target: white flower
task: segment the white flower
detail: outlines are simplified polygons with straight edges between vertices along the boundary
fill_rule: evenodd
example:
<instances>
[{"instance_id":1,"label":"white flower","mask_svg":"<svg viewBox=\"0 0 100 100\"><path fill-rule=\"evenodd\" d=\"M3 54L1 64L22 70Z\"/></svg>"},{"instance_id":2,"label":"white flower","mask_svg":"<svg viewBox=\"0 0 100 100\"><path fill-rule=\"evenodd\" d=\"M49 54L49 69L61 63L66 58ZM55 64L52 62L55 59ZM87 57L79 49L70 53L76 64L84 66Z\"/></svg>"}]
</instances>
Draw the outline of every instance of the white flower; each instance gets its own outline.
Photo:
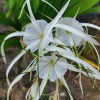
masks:
<instances>
[{"instance_id":1,"label":"white flower","mask_svg":"<svg viewBox=\"0 0 100 100\"><path fill-rule=\"evenodd\" d=\"M51 56L46 56L39 59L39 77L43 79L45 79L45 78L47 74L48 73L48 79L53 82L58 78L62 77L62 75L63 77L66 71L67 71L66 66L67 66L67 62L66 59L55 56L55 54ZM58 75L56 74L59 73ZM49 71L49 74L48 72Z\"/></svg>"},{"instance_id":2,"label":"white flower","mask_svg":"<svg viewBox=\"0 0 100 100\"><path fill-rule=\"evenodd\" d=\"M82 39L83 40L90 43L90 44L99 45L99 44L96 40L92 38L92 36L85 33L84 32L82 26L82 25L85 26L85 24L80 24L80 23L73 18L65 18L63 19L64 18L60 19L56 25L55 25L57 32L56 33L56 37L62 41L68 46L74 46L74 43L77 47L80 43ZM90 24L86 24L88 27L89 25ZM89 26L91 27L92 27L94 26ZM96 28L98 27L93 27ZM100 29L99 27L98 29Z\"/></svg>"},{"instance_id":3,"label":"white flower","mask_svg":"<svg viewBox=\"0 0 100 100\"><path fill-rule=\"evenodd\" d=\"M57 57L56 54L54 54L50 56L45 56L41 58L39 58L39 62L37 63L39 63L37 67L36 65L37 71L37 75L39 70L39 78L42 78L44 82L44 84L45 84L44 86L42 81L40 89L42 95L43 90L46 85L46 83L48 79L52 82L56 81L58 79L62 80L61 81L65 86L68 90L69 92L68 92L71 99L72 100L73 100L73 97L71 96L69 87L68 87L67 83L66 83L64 78L63 77L67 70L68 69L73 69L74 72L74 68L75 69L73 65L69 64L68 64L66 59L62 57ZM36 98L38 98L33 100L38 100L39 98L41 95L39 97L39 94L37 94Z\"/></svg>"},{"instance_id":4,"label":"white flower","mask_svg":"<svg viewBox=\"0 0 100 100\"><path fill-rule=\"evenodd\" d=\"M33 52L36 51L38 48L41 41L45 34L44 35L44 31L46 27L48 24L45 20L37 20L32 23L26 26L25 31L25 32L29 34L25 35L27 34L23 35L23 41L27 46L33 43L35 43L33 47L29 49ZM52 40L52 34L51 31L48 37L50 38L47 38L47 40L45 46L49 44L50 40ZM34 42L39 41L36 43ZM35 25L37 26L34 26Z\"/></svg>"},{"instance_id":5,"label":"white flower","mask_svg":"<svg viewBox=\"0 0 100 100\"><path fill-rule=\"evenodd\" d=\"M75 46L73 45L78 46L79 45L82 39L81 38L81 37L76 34L73 33L69 31L58 28L56 28L56 38L60 40L67 46ZM58 24L62 24L70 26L76 28L76 29L82 31L80 32L84 32L83 29L83 28L79 22L73 18L65 17L67 18L62 18L56 23Z\"/></svg>"}]
</instances>

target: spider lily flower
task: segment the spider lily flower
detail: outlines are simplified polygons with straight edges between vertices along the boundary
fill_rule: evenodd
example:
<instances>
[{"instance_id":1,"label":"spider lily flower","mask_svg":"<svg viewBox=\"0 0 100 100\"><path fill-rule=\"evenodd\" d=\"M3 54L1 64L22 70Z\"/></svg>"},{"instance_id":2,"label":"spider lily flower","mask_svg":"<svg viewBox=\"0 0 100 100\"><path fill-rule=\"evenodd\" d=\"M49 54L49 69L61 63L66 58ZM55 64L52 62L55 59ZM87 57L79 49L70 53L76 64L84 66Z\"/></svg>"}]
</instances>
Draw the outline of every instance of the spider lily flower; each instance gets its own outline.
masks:
<instances>
[{"instance_id":1,"label":"spider lily flower","mask_svg":"<svg viewBox=\"0 0 100 100\"><path fill-rule=\"evenodd\" d=\"M69 88L68 87L67 82L66 84L65 79L62 80L63 77L67 70L68 69L72 69L75 67L72 65L67 63L66 59L61 57L57 57L55 54L55 52L53 55L49 56L44 56L40 58L39 59L39 78L43 79L44 80L46 81L44 82L45 84L48 79L52 82L57 81L55 80L60 79L63 84L65 85L69 92L68 92L71 99L72 100L73 100L73 98L70 93L71 93ZM39 96L37 96L38 99L34 99L34 100L38 100L39 99ZM36 67L37 69L37 66ZM37 70L38 72L38 69Z\"/></svg>"},{"instance_id":2,"label":"spider lily flower","mask_svg":"<svg viewBox=\"0 0 100 100\"><path fill-rule=\"evenodd\" d=\"M39 77L43 79L45 79L46 75L49 69L48 78L49 80L53 82L58 78L61 78L59 77L64 76L65 72L67 71L66 67L67 63L66 65L67 62L66 59L55 56L55 54L51 56L45 56L39 59L39 66L40 64L39 71ZM56 70L59 74L57 76L56 72ZM65 65L64 66L62 65L64 62Z\"/></svg>"},{"instance_id":3,"label":"spider lily flower","mask_svg":"<svg viewBox=\"0 0 100 100\"><path fill-rule=\"evenodd\" d=\"M78 21L73 18L65 17L67 18L61 18L57 23L55 26L56 28L56 38L57 38L62 41L62 42L68 46L75 46L73 45L78 46L79 46L80 42L84 40L84 41L88 41L90 44L99 45L99 44L96 40L92 38L92 36L85 33L84 32L82 25L83 26L89 26L89 24L83 24L85 23L82 24L78 22ZM100 28L95 26L94 28L99 29L100 31ZM93 27L91 24L90 27Z\"/></svg>"},{"instance_id":4,"label":"spider lily flower","mask_svg":"<svg viewBox=\"0 0 100 100\"><path fill-rule=\"evenodd\" d=\"M37 44L36 44L31 48L29 49L33 52L36 51L38 49L39 45L42 40L42 39L46 34L44 32L45 29L48 24L45 20L36 20L36 21L26 26L28 27L25 28L25 32L30 34L25 35L27 34L23 35L23 41L27 46L35 42L36 41L38 41ZM52 40L52 33L51 31L47 39L45 46L47 46ZM37 25L39 28L39 30L38 30L34 27L33 23Z\"/></svg>"},{"instance_id":5,"label":"spider lily flower","mask_svg":"<svg viewBox=\"0 0 100 100\"><path fill-rule=\"evenodd\" d=\"M73 45L78 46L79 45L82 39L81 40L81 36L80 38L77 34L72 33L69 31L58 28L56 28L56 38L63 42L66 46L75 46ZM66 17L68 18L61 18L57 23L57 24L61 24L70 26L75 28L76 29L82 31L80 32L84 32L83 28L79 22L73 18Z\"/></svg>"}]
</instances>

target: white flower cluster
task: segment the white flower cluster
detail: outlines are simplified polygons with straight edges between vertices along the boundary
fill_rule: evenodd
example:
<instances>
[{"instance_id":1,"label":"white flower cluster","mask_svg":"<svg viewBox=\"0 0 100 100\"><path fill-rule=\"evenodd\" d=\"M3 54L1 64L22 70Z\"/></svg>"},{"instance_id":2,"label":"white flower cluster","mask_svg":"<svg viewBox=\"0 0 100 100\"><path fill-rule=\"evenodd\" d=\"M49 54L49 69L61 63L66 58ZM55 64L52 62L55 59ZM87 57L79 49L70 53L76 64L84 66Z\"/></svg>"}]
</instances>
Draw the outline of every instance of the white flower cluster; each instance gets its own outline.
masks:
<instances>
[{"instance_id":1,"label":"white flower cluster","mask_svg":"<svg viewBox=\"0 0 100 100\"><path fill-rule=\"evenodd\" d=\"M94 39L93 39L91 35L88 35L83 27L83 26L88 27L92 27L97 29L100 30L100 27L91 24L85 23L79 23L75 18L71 18L67 17L63 18L61 17L64 12L68 6L70 0L68 0L68 1L64 6L58 13L54 19L49 23L42 19L43 20L36 20L32 12L29 0L26 0L25 3L27 4L30 16L31 23L27 25L24 31L22 32L16 32L12 33L5 38L1 46L1 51L3 58L6 64L6 60L4 51L3 47L6 40L12 37L18 36L22 36L23 37L23 41L26 45L26 46L25 50L22 50L22 51L11 63L8 67L6 74L9 87L7 95L7 100L9 100L9 94L11 89L15 83L16 83L28 72L36 70L36 74L37 74L39 78L43 79L40 86L40 90L38 87L38 81L35 82L28 91L26 95L26 99L31 100L32 97L35 100L39 100L39 99L42 94L48 79L53 82L59 79L67 89L71 100L73 100L73 98L70 93L70 90L64 78L64 75L68 69L72 71L81 73L87 76L90 76L91 78L100 79L100 75L99 71L89 64L80 58L77 50L77 54L74 49L74 48L78 50L78 49L77 48L83 45L84 46L86 42L90 43L93 47L96 52L98 59L98 63L99 61L99 55L94 45L99 45L99 43ZM35 57L28 67L27 67L25 71L22 72L22 74L18 75L13 81L10 85L9 81L8 76L10 70L18 59L19 59L29 50L33 53L38 50L38 55L35 55ZM84 69L89 70L88 75L87 74L84 70ZM76 63L79 67L76 67L74 64ZM76 62L75 63L71 63L74 62ZM99 65L98 68L99 70Z\"/></svg>"}]
</instances>

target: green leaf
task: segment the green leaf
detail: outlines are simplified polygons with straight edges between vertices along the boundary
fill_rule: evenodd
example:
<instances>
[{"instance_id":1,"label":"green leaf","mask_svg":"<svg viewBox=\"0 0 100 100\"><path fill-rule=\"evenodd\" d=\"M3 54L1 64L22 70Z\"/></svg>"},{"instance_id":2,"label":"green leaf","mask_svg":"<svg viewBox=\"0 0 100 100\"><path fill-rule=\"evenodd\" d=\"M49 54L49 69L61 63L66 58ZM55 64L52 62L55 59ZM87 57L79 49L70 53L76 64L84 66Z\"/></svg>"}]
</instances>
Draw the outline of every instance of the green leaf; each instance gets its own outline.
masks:
<instances>
[{"instance_id":1,"label":"green leaf","mask_svg":"<svg viewBox=\"0 0 100 100\"><path fill-rule=\"evenodd\" d=\"M40 0L31 0L31 5L34 9L34 13L36 14L36 12L40 4Z\"/></svg>"},{"instance_id":2,"label":"green leaf","mask_svg":"<svg viewBox=\"0 0 100 100\"><path fill-rule=\"evenodd\" d=\"M6 16L4 14L0 13L0 24L10 26L16 29L18 29L19 26L11 19L10 18L6 18Z\"/></svg>"},{"instance_id":3,"label":"green leaf","mask_svg":"<svg viewBox=\"0 0 100 100\"><path fill-rule=\"evenodd\" d=\"M9 5L9 0L4 0L5 2L3 9L4 8L5 11Z\"/></svg>"},{"instance_id":4,"label":"green leaf","mask_svg":"<svg viewBox=\"0 0 100 100\"><path fill-rule=\"evenodd\" d=\"M76 4L72 7L71 7L65 12L63 16L75 17L74 16L75 14L80 6L81 6L81 7L78 14L82 13L93 6L95 4L100 0L90 0L92 1L88 0L81 0L80 2Z\"/></svg>"},{"instance_id":5,"label":"green leaf","mask_svg":"<svg viewBox=\"0 0 100 100\"><path fill-rule=\"evenodd\" d=\"M15 0L11 0L14 1L12 2L9 0L9 6L10 8L6 14L7 19L12 13L16 11L16 6L17 2L16 4Z\"/></svg>"},{"instance_id":6,"label":"green leaf","mask_svg":"<svg viewBox=\"0 0 100 100\"><path fill-rule=\"evenodd\" d=\"M100 6L96 6L98 7L93 7L80 14L80 15L84 15L90 13L96 12L100 13Z\"/></svg>"}]
</instances>

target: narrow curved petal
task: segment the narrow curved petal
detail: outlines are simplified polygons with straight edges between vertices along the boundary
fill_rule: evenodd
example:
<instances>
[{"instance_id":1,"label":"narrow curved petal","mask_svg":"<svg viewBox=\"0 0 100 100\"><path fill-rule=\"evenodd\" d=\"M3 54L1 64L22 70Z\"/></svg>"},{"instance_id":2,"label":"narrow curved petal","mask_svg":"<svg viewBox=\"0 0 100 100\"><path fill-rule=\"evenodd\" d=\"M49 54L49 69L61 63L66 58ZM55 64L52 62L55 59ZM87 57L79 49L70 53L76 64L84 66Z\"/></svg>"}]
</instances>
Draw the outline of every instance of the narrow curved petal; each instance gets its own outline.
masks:
<instances>
[{"instance_id":1,"label":"narrow curved petal","mask_svg":"<svg viewBox=\"0 0 100 100\"><path fill-rule=\"evenodd\" d=\"M35 100L39 100L39 99L42 94L47 82L48 75L45 76L47 76L46 79L43 79L41 84L40 87L40 88L37 93L34 99Z\"/></svg>"},{"instance_id":2,"label":"narrow curved petal","mask_svg":"<svg viewBox=\"0 0 100 100\"><path fill-rule=\"evenodd\" d=\"M30 100L31 98L30 94L31 88L32 87L30 87L27 92L25 98L27 99L25 100Z\"/></svg>"},{"instance_id":3,"label":"narrow curved petal","mask_svg":"<svg viewBox=\"0 0 100 100\"><path fill-rule=\"evenodd\" d=\"M26 4L26 1L25 1L21 9L20 16L19 14L18 20L21 16L23 11Z\"/></svg>"},{"instance_id":4,"label":"narrow curved petal","mask_svg":"<svg viewBox=\"0 0 100 100\"><path fill-rule=\"evenodd\" d=\"M41 0L44 2L54 9L57 13L58 13L57 9L52 5L45 0Z\"/></svg>"},{"instance_id":5,"label":"narrow curved petal","mask_svg":"<svg viewBox=\"0 0 100 100\"><path fill-rule=\"evenodd\" d=\"M5 63L6 63L6 60L4 50L4 44L6 40L12 37L18 36L22 36L27 33L23 32L15 32L13 33L12 33L5 37L5 38L1 45L1 54Z\"/></svg>"},{"instance_id":6,"label":"narrow curved petal","mask_svg":"<svg viewBox=\"0 0 100 100\"><path fill-rule=\"evenodd\" d=\"M93 73L88 73L88 74L84 72L82 73L88 77L93 78L100 80L100 77L97 75Z\"/></svg>"},{"instance_id":7,"label":"narrow curved petal","mask_svg":"<svg viewBox=\"0 0 100 100\"><path fill-rule=\"evenodd\" d=\"M61 53L66 53L71 56L74 57L75 56L73 52L68 48L63 49L55 46L47 46L45 49L49 51L57 51Z\"/></svg>"},{"instance_id":8,"label":"narrow curved petal","mask_svg":"<svg viewBox=\"0 0 100 100\"><path fill-rule=\"evenodd\" d=\"M53 38L53 42L57 44L57 45L61 45L66 46L63 42L56 38Z\"/></svg>"},{"instance_id":9,"label":"narrow curved petal","mask_svg":"<svg viewBox=\"0 0 100 100\"><path fill-rule=\"evenodd\" d=\"M94 28L98 30L100 30L100 27L93 24L87 23L81 23L82 27L83 26Z\"/></svg>"},{"instance_id":10,"label":"narrow curved petal","mask_svg":"<svg viewBox=\"0 0 100 100\"><path fill-rule=\"evenodd\" d=\"M82 79L81 79L81 74L83 73L81 71L79 72L79 85L80 85L80 88L83 96L83 87L82 87ZM81 69L80 69L81 70Z\"/></svg>"},{"instance_id":11,"label":"narrow curved petal","mask_svg":"<svg viewBox=\"0 0 100 100\"><path fill-rule=\"evenodd\" d=\"M71 92L64 78L65 77L61 77L60 79L62 83L66 88L68 90L68 94L69 94L71 100L74 100L72 96Z\"/></svg>"},{"instance_id":12,"label":"narrow curved petal","mask_svg":"<svg viewBox=\"0 0 100 100\"><path fill-rule=\"evenodd\" d=\"M38 82L38 80L36 80L32 85L30 91L31 89L30 93L33 100L36 94L39 89Z\"/></svg>"},{"instance_id":13,"label":"narrow curved petal","mask_svg":"<svg viewBox=\"0 0 100 100\"><path fill-rule=\"evenodd\" d=\"M80 72L80 70L76 68L75 67L74 65L66 63L62 63L61 61L61 65L64 66L65 66L65 68L75 72Z\"/></svg>"},{"instance_id":14,"label":"narrow curved petal","mask_svg":"<svg viewBox=\"0 0 100 100\"><path fill-rule=\"evenodd\" d=\"M32 20L35 21L35 18L32 12L31 5L30 4L30 0L26 0L27 5L29 12L30 15Z\"/></svg>"},{"instance_id":15,"label":"narrow curved petal","mask_svg":"<svg viewBox=\"0 0 100 100\"><path fill-rule=\"evenodd\" d=\"M7 93L7 100L9 100L10 89L11 90L13 86L13 85L17 83L24 75L25 74L19 74L21 75L17 76L18 77L14 79L14 80L9 87Z\"/></svg>"},{"instance_id":16,"label":"narrow curved petal","mask_svg":"<svg viewBox=\"0 0 100 100\"><path fill-rule=\"evenodd\" d=\"M17 76L10 85L7 92L7 100L9 100L9 97L10 91L14 85L15 84L19 81L20 81L20 80L26 73L31 71L31 68L28 69L27 68L24 72L23 70L23 73Z\"/></svg>"},{"instance_id":17,"label":"narrow curved petal","mask_svg":"<svg viewBox=\"0 0 100 100\"><path fill-rule=\"evenodd\" d=\"M100 65L99 67L100 61L100 57L98 52L95 46L92 44L93 47L97 55L98 61L98 70L100 69Z\"/></svg>"},{"instance_id":18,"label":"narrow curved petal","mask_svg":"<svg viewBox=\"0 0 100 100\"><path fill-rule=\"evenodd\" d=\"M84 61L78 58L69 56L70 55L63 54L62 56L74 61L83 65L84 67L84 68L88 69L92 71L100 77L100 74L98 70L97 70L93 67Z\"/></svg>"}]
</instances>

